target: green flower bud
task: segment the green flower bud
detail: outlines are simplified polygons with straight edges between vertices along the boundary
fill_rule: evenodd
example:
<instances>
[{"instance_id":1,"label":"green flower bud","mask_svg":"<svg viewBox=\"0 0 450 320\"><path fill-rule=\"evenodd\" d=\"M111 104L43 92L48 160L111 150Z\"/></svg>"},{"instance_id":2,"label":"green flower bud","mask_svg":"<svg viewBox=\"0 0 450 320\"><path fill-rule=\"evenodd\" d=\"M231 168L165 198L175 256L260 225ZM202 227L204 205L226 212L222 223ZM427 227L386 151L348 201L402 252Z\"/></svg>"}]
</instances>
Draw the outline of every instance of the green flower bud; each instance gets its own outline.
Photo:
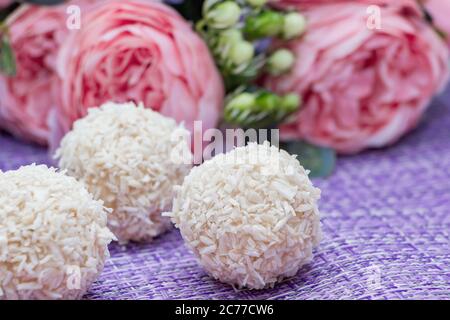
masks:
<instances>
[{"instance_id":1,"label":"green flower bud","mask_svg":"<svg viewBox=\"0 0 450 320\"><path fill-rule=\"evenodd\" d=\"M242 38L242 33L237 29L228 29L220 33L218 44L216 48L215 47L215 52L223 58L221 59L225 59L227 58L232 47L236 44L242 41L243 37Z\"/></svg>"},{"instance_id":2,"label":"green flower bud","mask_svg":"<svg viewBox=\"0 0 450 320\"><path fill-rule=\"evenodd\" d=\"M254 108L256 98L254 94L246 92L244 92L234 97L229 101L225 107L224 114L224 118L227 122L243 126L246 126L252 113L252 109Z\"/></svg>"},{"instance_id":3,"label":"green flower bud","mask_svg":"<svg viewBox=\"0 0 450 320\"><path fill-rule=\"evenodd\" d=\"M248 38L255 39L267 37L271 37L280 35L283 30L284 22L284 18L282 14L278 12L274 11L267 10L255 16L250 16L246 18L244 29L243 29Z\"/></svg>"},{"instance_id":4,"label":"green flower bud","mask_svg":"<svg viewBox=\"0 0 450 320\"><path fill-rule=\"evenodd\" d=\"M237 29L227 29L220 34L220 39L222 42L231 43L235 43L242 40L243 39L241 31Z\"/></svg>"},{"instance_id":5,"label":"green flower bud","mask_svg":"<svg viewBox=\"0 0 450 320\"><path fill-rule=\"evenodd\" d=\"M245 65L249 63L253 59L254 55L254 46L249 42L245 41L242 41L235 43L232 47L228 56L229 60L230 61L231 61L233 65L238 66Z\"/></svg>"},{"instance_id":6,"label":"green flower bud","mask_svg":"<svg viewBox=\"0 0 450 320\"><path fill-rule=\"evenodd\" d=\"M284 20L283 33L283 37L286 39L291 39L299 36L305 32L307 23L306 18L302 15L296 12L292 12L285 15Z\"/></svg>"},{"instance_id":7,"label":"green flower bud","mask_svg":"<svg viewBox=\"0 0 450 320\"><path fill-rule=\"evenodd\" d=\"M285 120L291 114L297 110L301 102L299 96L295 94L288 94L284 96L280 96L272 92L263 89L259 89L251 93L245 92L238 94L229 101L225 107L224 118L227 122L246 128L266 128L274 126Z\"/></svg>"},{"instance_id":8,"label":"green flower bud","mask_svg":"<svg viewBox=\"0 0 450 320\"><path fill-rule=\"evenodd\" d=\"M275 76L281 75L289 70L293 66L295 62L295 58L293 53L289 50L285 49L279 49L272 54L269 58L267 62L267 66L269 73Z\"/></svg>"},{"instance_id":9,"label":"green flower bud","mask_svg":"<svg viewBox=\"0 0 450 320\"><path fill-rule=\"evenodd\" d=\"M207 22L210 27L217 29L225 29L231 27L236 24L239 20L241 14L241 10L239 6L236 2L232 1L225 1L214 6L211 10L207 12L206 17Z\"/></svg>"},{"instance_id":10,"label":"green flower bud","mask_svg":"<svg viewBox=\"0 0 450 320\"><path fill-rule=\"evenodd\" d=\"M245 92L240 94L235 97L227 104L226 109L236 109L242 111L247 109L251 109L254 105L256 100L255 95L247 92Z\"/></svg>"},{"instance_id":11,"label":"green flower bud","mask_svg":"<svg viewBox=\"0 0 450 320\"><path fill-rule=\"evenodd\" d=\"M273 112L278 109L281 103L281 98L277 95L273 93L265 91L262 91L258 96L256 100L256 103L260 111L271 112Z\"/></svg>"},{"instance_id":12,"label":"green flower bud","mask_svg":"<svg viewBox=\"0 0 450 320\"><path fill-rule=\"evenodd\" d=\"M285 112L287 113L291 113L297 111L301 104L301 98L298 94L290 93L292 94L288 94L283 97L282 98L281 105Z\"/></svg>"},{"instance_id":13,"label":"green flower bud","mask_svg":"<svg viewBox=\"0 0 450 320\"><path fill-rule=\"evenodd\" d=\"M269 1L267 0L246 0L246 2L250 5L254 7L261 7L267 3Z\"/></svg>"}]
</instances>

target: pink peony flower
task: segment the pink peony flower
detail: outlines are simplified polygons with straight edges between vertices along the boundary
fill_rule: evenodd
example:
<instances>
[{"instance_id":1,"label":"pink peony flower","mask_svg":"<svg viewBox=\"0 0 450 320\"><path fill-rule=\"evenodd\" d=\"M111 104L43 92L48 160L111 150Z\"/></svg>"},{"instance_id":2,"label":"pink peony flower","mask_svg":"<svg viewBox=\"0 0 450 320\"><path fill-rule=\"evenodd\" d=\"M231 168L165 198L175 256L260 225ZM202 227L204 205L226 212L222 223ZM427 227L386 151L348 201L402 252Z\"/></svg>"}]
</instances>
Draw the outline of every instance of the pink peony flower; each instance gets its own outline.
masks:
<instances>
[{"instance_id":1,"label":"pink peony flower","mask_svg":"<svg viewBox=\"0 0 450 320\"><path fill-rule=\"evenodd\" d=\"M450 1L448 0L424 0L425 6L433 17L433 21L437 27L441 30L446 33L445 35L447 39L448 44L450 45Z\"/></svg>"},{"instance_id":2,"label":"pink peony flower","mask_svg":"<svg viewBox=\"0 0 450 320\"><path fill-rule=\"evenodd\" d=\"M310 8L315 6L322 5L342 3L359 3L368 5L389 6L394 6L412 9L417 13L422 14L419 2L421 2L429 12L433 18L435 25L442 31L446 33L448 43L450 44L450 19L447 18L450 16L450 0L270 0L274 6L286 9L299 9L301 10Z\"/></svg>"},{"instance_id":3,"label":"pink peony flower","mask_svg":"<svg viewBox=\"0 0 450 320\"><path fill-rule=\"evenodd\" d=\"M10 16L6 22L9 28L10 39L16 57L17 73L14 77L0 76L0 128L6 129L16 135L46 145L50 136L49 120L51 111L56 105L55 97L52 93L58 80L55 72L57 52L62 42L71 31L66 26L67 15L66 10L69 5L76 4L84 8L95 3L95 0L72 0L62 5L47 7L28 5L23 5Z\"/></svg>"},{"instance_id":4,"label":"pink peony flower","mask_svg":"<svg viewBox=\"0 0 450 320\"><path fill-rule=\"evenodd\" d=\"M368 5L389 6L408 6L416 10L420 9L417 0L269 0L275 6L287 9L305 9L316 6L320 5L324 5L344 3L359 3Z\"/></svg>"},{"instance_id":5,"label":"pink peony flower","mask_svg":"<svg viewBox=\"0 0 450 320\"><path fill-rule=\"evenodd\" d=\"M76 33L71 34L61 49L58 59L58 73L61 80L61 101L58 118L62 126L62 132L69 130L73 122L86 114L88 108L98 106L107 101L122 102L130 101L139 102L181 122L192 132L194 120L202 120L204 128L210 128L216 125L221 113L224 91L222 81L206 45L187 22L168 6L157 2L145 1L110 1L107 5L99 7L85 16L82 22L82 28Z\"/></svg>"},{"instance_id":6,"label":"pink peony flower","mask_svg":"<svg viewBox=\"0 0 450 320\"><path fill-rule=\"evenodd\" d=\"M382 6L380 29L368 28L367 21L366 5L358 3L324 5L310 8L305 12L309 21L308 31L304 38L291 44L291 48L298 56L295 66L290 74L275 78L266 79L267 86L281 93L293 91L303 94L305 103L294 122L282 128L283 138L304 138L311 142L332 147L342 153L354 153L367 148L384 146L394 142L411 129L415 127L433 95L443 87L447 78L448 68L448 51L445 44L421 17L410 12L406 14L403 9L397 6Z\"/></svg>"}]
</instances>

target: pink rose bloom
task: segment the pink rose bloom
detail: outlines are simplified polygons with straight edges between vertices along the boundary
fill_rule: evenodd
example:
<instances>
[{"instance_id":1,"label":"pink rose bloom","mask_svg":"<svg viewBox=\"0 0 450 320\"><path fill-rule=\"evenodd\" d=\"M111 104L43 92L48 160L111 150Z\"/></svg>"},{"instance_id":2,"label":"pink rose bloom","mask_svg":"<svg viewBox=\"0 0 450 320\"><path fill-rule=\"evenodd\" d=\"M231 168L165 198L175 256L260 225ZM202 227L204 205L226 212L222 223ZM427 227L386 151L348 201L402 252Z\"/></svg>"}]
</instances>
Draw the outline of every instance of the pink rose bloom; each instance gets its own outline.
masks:
<instances>
[{"instance_id":1,"label":"pink rose bloom","mask_svg":"<svg viewBox=\"0 0 450 320\"><path fill-rule=\"evenodd\" d=\"M446 33L447 41L449 45L450 43L450 0L424 0L425 5L428 10L433 17L433 21L437 27L441 30Z\"/></svg>"},{"instance_id":2,"label":"pink rose bloom","mask_svg":"<svg viewBox=\"0 0 450 320\"><path fill-rule=\"evenodd\" d=\"M202 120L204 128L210 128L216 125L220 115L224 96L224 90L221 78L206 45L187 22L175 11L166 5L157 2L145 1L122 1L109 2L84 16L81 30L70 35L61 49L58 59L58 73L62 82L61 91L61 103L58 117L62 126L62 134L71 128L72 122L86 114L88 108L98 106L107 101L122 102L132 101L152 108L183 123L192 133L194 120Z\"/></svg>"},{"instance_id":3,"label":"pink rose bloom","mask_svg":"<svg viewBox=\"0 0 450 320\"><path fill-rule=\"evenodd\" d=\"M269 0L275 6L287 9L306 9L310 7L314 7L320 5L324 5L344 3L359 3L367 5L389 6L393 6L402 7L407 6L416 10L421 10L416 0Z\"/></svg>"},{"instance_id":4,"label":"pink rose bloom","mask_svg":"<svg viewBox=\"0 0 450 320\"><path fill-rule=\"evenodd\" d=\"M421 8L420 8L418 0L271 0L272 4L277 7L287 9L299 9L301 10L320 5L343 3L362 3L367 5L392 6L408 7L420 13ZM450 0L420 0L425 6L433 18L435 25L442 31L446 33L447 42L450 44L450 18Z\"/></svg>"},{"instance_id":5,"label":"pink rose bloom","mask_svg":"<svg viewBox=\"0 0 450 320\"><path fill-rule=\"evenodd\" d=\"M55 72L57 52L62 42L71 31L66 27L67 14L66 9L69 5L74 4L80 5L82 9L95 2L86 0L73 0L62 5L47 7L28 5L23 5L10 16L6 22L9 28L10 39L16 58L17 74L11 78L0 74L0 127L7 130L20 137L46 145L50 136L49 116L56 103L53 95L54 87L58 80Z\"/></svg>"},{"instance_id":6,"label":"pink rose bloom","mask_svg":"<svg viewBox=\"0 0 450 320\"><path fill-rule=\"evenodd\" d=\"M332 147L342 153L354 153L367 148L389 145L416 126L430 100L445 84L448 71L448 51L445 44L420 16L405 14L400 8L387 6L382 8L381 29L367 28L366 5L355 3L315 6L306 11L309 26L304 38L291 44L291 48L296 54L298 58L292 72L281 77L266 79L267 86L281 93L298 92L303 95L305 102L295 121L281 129L284 138L303 138L311 142Z\"/></svg>"}]
</instances>

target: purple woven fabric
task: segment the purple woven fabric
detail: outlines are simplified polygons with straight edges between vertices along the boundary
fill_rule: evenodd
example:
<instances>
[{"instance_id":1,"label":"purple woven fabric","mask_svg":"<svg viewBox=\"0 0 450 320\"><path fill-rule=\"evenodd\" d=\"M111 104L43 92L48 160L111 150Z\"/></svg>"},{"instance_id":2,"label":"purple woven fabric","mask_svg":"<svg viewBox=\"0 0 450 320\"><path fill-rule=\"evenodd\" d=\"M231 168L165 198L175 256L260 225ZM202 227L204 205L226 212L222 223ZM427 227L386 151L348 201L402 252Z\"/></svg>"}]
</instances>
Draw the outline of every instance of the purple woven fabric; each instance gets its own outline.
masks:
<instances>
[{"instance_id":1,"label":"purple woven fabric","mask_svg":"<svg viewBox=\"0 0 450 320\"><path fill-rule=\"evenodd\" d=\"M322 190L321 207L324 239L316 251L314 260L294 277L283 282L272 289L263 291L235 290L210 278L197 264L193 256L185 247L177 230L166 233L150 244L120 246L115 244L111 245L111 256L103 272L86 297L90 299L332 299L450 299L450 250L449 242L450 220L450 89L447 94L436 100L419 128L395 146L387 149L367 152L357 156L340 158L334 175L327 179L314 181ZM0 170L12 169L28 163L48 163L46 151L20 142L4 135L0 136Z\"/></svg>"}]
</instances>

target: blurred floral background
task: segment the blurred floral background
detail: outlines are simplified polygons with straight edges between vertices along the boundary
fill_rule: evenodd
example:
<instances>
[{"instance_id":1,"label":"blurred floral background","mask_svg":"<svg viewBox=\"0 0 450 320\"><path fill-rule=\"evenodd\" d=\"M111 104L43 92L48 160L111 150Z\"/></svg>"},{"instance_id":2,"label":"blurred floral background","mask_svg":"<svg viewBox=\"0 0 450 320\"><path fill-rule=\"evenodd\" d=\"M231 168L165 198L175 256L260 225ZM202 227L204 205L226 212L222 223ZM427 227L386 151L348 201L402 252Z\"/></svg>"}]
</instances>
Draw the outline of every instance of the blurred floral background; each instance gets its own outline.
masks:
<instances>
[{"instance_id":1,"label":"blurred floral background","mask_svg":"<svg viewBox=\"0 0 450 320\"><path fill-rule=\"evenodd\" d=\"M194 120L201 120L204 129L217 127L266 128L281 128L282 148L298 154L314 176L327 176L333 171L336 154L353 154L368 149L392 145L418 125L432 98L443 89L448 79L450 32L450 1L444 0L212 0L172 0L168 1L136 0L0 1L1 12L0 41L0 128L24 140L54 148L76 120L86 114L88 108L97 106L109 100L120 102L132 101L139 102L181 122L192 132Z\"/></svg>"}]
</instances>

